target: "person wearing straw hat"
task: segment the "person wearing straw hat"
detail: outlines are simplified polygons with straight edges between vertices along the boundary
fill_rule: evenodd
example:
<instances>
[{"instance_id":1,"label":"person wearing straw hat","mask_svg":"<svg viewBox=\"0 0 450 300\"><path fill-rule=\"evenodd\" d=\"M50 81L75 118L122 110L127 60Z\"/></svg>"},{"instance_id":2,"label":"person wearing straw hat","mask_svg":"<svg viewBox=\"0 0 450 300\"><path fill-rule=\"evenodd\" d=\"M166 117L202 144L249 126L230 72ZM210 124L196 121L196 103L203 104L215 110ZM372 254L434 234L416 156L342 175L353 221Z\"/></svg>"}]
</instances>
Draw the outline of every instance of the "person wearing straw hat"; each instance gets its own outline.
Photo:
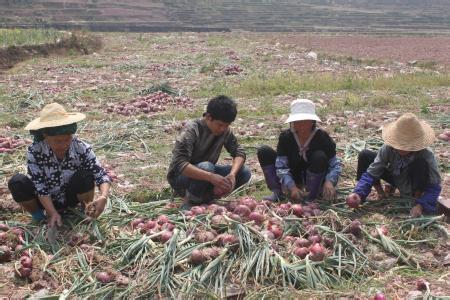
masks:
<instances>
[{"instance_id":1,"label":"person wearing straw hat","mask_svg":"<svg viewBox=\"0 0 450 300\"><path fill-rule=\"evenodd\" d=\"M33 120L25 127L34 137L34 142L27 148L27 176L22 174L16 174L8 181L8 187L15 201L19 203L23 209L30 213L35 221L44 220L46 214L49 227L62 226L61 211L69 207L74 207L80 203L84 206L87 215L94 218L99 216L104 210L109 193L111 180L97 159L90 145L80 140L74 135L77 129L77 122L85 119L85 115L81 113L68 113L59 103L52 103L45 106L40 113L40 117ZM94 201L95 185L99 186L100 193Z\"/></svg>"},{"instance_id":2,"label":"person wearing straw hat","mask_svg":"<svg viewBox=\"0 0 450 300\"><path fill-rule=\"evenodd\" d=\"M360 203L364 201L374 185L380 199L387 196L380 183L381 178L393 187L399 189L401 196L415 197L415 204L410 212L411 216L416 217L426 213L436 213L437 200L441 191L441 178L435 156L429 147L435 141L435 135L431 126L424 121L420 120L412 113L406 113L393 122L382 126L382 138L384 143L377 153L367 150L361 151L358 158L357 176L358 182L352 194L347 196L347 203L352 207L358 207Z\"/></svg>"},{"instance_id":3,"label":"person wearing straw hat","mask_svg":"<svg viewBox=\"0 0 450 300\"><path fill-rule=\"evenodd\" d=\"M296 202L304 200L312 201L316 199L321 191L324 198L332 201L336 196L336 186L342 170L341 163L336 154L336 144L326 131L317 126L317 122L321 122L315 111L315 104L307 99L297 99L290 104L290 114L286 122L291 128L282 131L279 137L276 151L267 145L259 147L257 151L258 159L262 169L266 183L272 194L263 198L272 201L282 200L286 196ZM307 191L302 191L300 187L306 187Z\"/></svg>"}]
</instances>

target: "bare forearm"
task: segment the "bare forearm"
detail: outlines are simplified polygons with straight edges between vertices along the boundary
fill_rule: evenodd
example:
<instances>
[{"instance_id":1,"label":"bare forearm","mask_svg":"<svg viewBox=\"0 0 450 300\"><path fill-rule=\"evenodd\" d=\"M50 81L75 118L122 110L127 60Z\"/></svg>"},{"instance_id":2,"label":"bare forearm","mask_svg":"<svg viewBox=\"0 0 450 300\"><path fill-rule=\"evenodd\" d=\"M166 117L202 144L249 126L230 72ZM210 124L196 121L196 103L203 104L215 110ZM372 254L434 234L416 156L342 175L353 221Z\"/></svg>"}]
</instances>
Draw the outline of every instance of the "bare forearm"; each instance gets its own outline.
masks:
<instances>
[{"instance_id":1,"label":"bare forearm","mask_svg":"<svg viewBox=\"0 0 450 300\"><path fill-rule=\"evenodd\" d=\"M201 169L191 164L188 164L184 169L182 173L182 175L192 179L210 182L212 174L212 173Z\"/></svg>"},{"instance_id":2,"label":"bare forearm","mask_svg":"<svg viewBox=\"0 0 450 300\"><path fill-rule=\"evenodd\" d=\"M232 169L231 167L230 175L236 176L236 175L242 167L244 165L245 159L242 157L235 157L233 160Z\"/></svg>"},{"instance_id":3,"label":"bare forearm","mask_svg":"<svg viewBox=\"0 0 450 300\"><path fill-rule=\"evenodd\" d=\"M105 182L101 184L100 183L99 188L101 196L106 197L104 198L108 198L110 190L110 183L106 182Z\"/></svg>"},{"instance_id":4,"label":"bare forearm","mask_svg":"<svg viewBox=\"0 0 450 300\"><path fill-rule=\"evenodd\" d=\"M56 210L54 206L50 196L39 196L39 200L40 202L44 207L48 215L52 215L52 214L56 213Z\"/></svg>"}]
</instances>

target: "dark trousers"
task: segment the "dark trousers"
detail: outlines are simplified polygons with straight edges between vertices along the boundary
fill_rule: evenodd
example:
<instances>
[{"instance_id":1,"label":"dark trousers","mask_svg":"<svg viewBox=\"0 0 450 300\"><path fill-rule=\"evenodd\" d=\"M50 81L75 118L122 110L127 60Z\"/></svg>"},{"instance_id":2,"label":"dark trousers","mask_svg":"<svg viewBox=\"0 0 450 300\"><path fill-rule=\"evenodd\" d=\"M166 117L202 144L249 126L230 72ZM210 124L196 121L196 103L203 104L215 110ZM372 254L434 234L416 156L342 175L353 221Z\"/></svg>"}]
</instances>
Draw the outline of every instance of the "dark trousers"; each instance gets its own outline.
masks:
<instances>
[{"instance_id":1,"label":"dark trousers","mask_svg":"<svg viewBox=\"0 0 450 300\"><path fill-rule=\"evenodd\" d=\"M429 179L429 167L427 163L424 159L420 158L416 158L407 166L408 178L411 183L413 193L418 192L423 192L428 185L430 184ZM364 174L375 159L378 153L368 150L363 150L358 154L357 181L361 178L362 174ZM385 170L380 178L395 187L394 175L386 169ZM380 180L376 180L373 185L380 184Z\"/></svg>"},{"instance_id":2,"label":"dark trousers","mask_svg":"<svg viewBox=\"0 0 450 300\"><path fill-rule=\"evenodd\" d=\"M189 178L183 175L179 175L174 181L170 183L176 194L182 197L186 196L186 191L193 196L189 200L197 205L208 203L214 199L213 190L214 186L210 183L206 181L197 180ZM223 176L227 176L231 171L232 166L228 165L216 165L210 162L202 162L195 165L200 169ZM236 175L236 180L235 189L243 185L249 181L251 177L250 169L244 165L238 172Z\"/></svg>"},{"instance_id":3,"label":"dark trousers","mask_svg":"<svg viewBox=\"0 0 450 300\"><path fill-rule=\"evenodd\" d=\"M95 187L95 181L92 172L85 170L79 170L74 173L70 179L65 191L66 201L63 203L57 202L53 202L56 210L64 209L70 207L75 207L79 202L77 194L85 193L91 190ZM22 174L16 174L8 181L8 187L14 200L18 203L35 199L38 201L38 205L42 208L44 208L38 199L36 188L30 178Z\"/></svg>"},{"instance_id":4,"label":"dark trousers","mask_svg":"<svg viewBox=\"0 0 450 300\"><path fill-rule=\"evenodd\" d=\"M296 183L301 184L305 182L306 171L317 174L326 172L328 167L328 160L326 155L324 151L320 150L316 150L307 154L307 162L304 163L304 168L297 168L300 174L295 174L295 170L291 170L293 178ZM267 167L265 166L275 165L277 155L276 151L267 145L263 145L257 149L257 156L260 164L262 168Z\"/></svg>"}]
</instances>

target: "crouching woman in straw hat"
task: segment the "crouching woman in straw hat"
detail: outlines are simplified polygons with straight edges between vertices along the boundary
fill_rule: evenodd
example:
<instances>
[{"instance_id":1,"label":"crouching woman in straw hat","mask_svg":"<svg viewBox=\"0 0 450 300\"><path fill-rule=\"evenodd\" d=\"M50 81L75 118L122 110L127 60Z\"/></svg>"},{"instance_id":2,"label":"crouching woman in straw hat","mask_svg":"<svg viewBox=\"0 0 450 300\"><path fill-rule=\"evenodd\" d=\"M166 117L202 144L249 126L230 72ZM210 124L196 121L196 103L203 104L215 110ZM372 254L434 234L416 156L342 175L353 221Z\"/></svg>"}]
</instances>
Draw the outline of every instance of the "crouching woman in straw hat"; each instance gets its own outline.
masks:
<instances>
[{"instance_id":1,"label":"crouching woman in straw hat","mask_svg":"<svg viewBox=\"0 0 450 300\"><path fill-rule=\"evenodd\" d=\"M85 118L85 114L77 113L67 113L63 107L55 102L45 106L40 113L40 118L35 119L25 127L34 137L34 141L27 149L27 176L20 174L15 174L8 183L13 199L17 202L38 221L44 219L44 209L47 216L49 228L55 225L62 226L60 212L69 207L73 207L81 203L86 209L86 214L91 217L98 217L104 210L110 190L110 178L100 164L90 146L76 137L77 123ZM95 183L100 188L100 195L94 200Z\"/></svg>"},{"instance_id":2,"label":"crouching woman in straw hat","mask_svg":"<svg viewBox=\"0 0 450 300\"><path fill-rule=\"evenodd\" d=\"M380 183L381 178L394 188L398 188L402 196L410 196L415 198L415 204L410 212L411 216L416 217L426 213L436 213L437 200L441 190L440 184L441 180L436 159L432 151L428 148L435 139L435 135L430 125L420 120L413 113L406 113L396 121L383 126L382 133L384 144L377 153L366 150L361 151L358 158L357 178L359 181L352 194L347 197L347 204L352 207L357 207L369 194L373 185L376 189L380 198L386 197Z\"/></svg>"},{"instance_id":3,"label":"crouching woman in straw hat","mask_svg":"<svg viewBox=\"0 0 450 300\"><path fill-rule=\"evenodd\" d=\"M280 133L276 152L268 146L263 146L258 149L257 154L268 188L272 191L271 195L264 199L273 201L280 200L286 195L294 201L309 200L315 200L321 191L325 199L332 200L337 196L335 188L342 169L340 161L336 155L336 144L327 132L317 127L317 122L321 122L320 118L316 115L314 102L306 99L296 99L291 104L291 111L286 123L290 123L290 128ZM301 186L306 186L308 194L300 189Z\"/></svg>"}]
</instances>

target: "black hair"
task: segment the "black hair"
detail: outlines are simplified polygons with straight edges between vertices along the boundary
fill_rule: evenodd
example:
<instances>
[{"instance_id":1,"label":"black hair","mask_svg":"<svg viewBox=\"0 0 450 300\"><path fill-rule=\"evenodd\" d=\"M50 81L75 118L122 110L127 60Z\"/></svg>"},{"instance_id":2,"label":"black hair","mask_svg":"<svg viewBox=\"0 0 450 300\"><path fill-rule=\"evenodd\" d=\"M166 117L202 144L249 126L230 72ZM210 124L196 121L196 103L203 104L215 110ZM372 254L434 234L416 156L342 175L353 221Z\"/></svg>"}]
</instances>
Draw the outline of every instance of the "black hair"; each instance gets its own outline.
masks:
<instances>
[{"instance_id":1,"label":"black hair","mask_svg":"<svg viewBox=\"0 0 450 300\"><path fill-rule=\"evenodd\" d=\"M39 142L44 140L44 135L52 136L68 134L74 134L77 130L77 123L73 123L71 124L54 127L50 127L44 128L37 130L30 130L30 134L34 137L34 142Z\"/></svg>"},{"instance_id":2,"label":"black hair","mask_svg":"<svg viewBox=\"0 0 450 300\"><path fill-rule=\"evenodd\" d=\"M205 114L209 114L213 120L219 120L227 123L231 123L235 120L237 113L237 106L236 102L232 99L228 97L223 95L218 96L213 98L208 102L207 109Z\"/></svg>"}]
</instances>

